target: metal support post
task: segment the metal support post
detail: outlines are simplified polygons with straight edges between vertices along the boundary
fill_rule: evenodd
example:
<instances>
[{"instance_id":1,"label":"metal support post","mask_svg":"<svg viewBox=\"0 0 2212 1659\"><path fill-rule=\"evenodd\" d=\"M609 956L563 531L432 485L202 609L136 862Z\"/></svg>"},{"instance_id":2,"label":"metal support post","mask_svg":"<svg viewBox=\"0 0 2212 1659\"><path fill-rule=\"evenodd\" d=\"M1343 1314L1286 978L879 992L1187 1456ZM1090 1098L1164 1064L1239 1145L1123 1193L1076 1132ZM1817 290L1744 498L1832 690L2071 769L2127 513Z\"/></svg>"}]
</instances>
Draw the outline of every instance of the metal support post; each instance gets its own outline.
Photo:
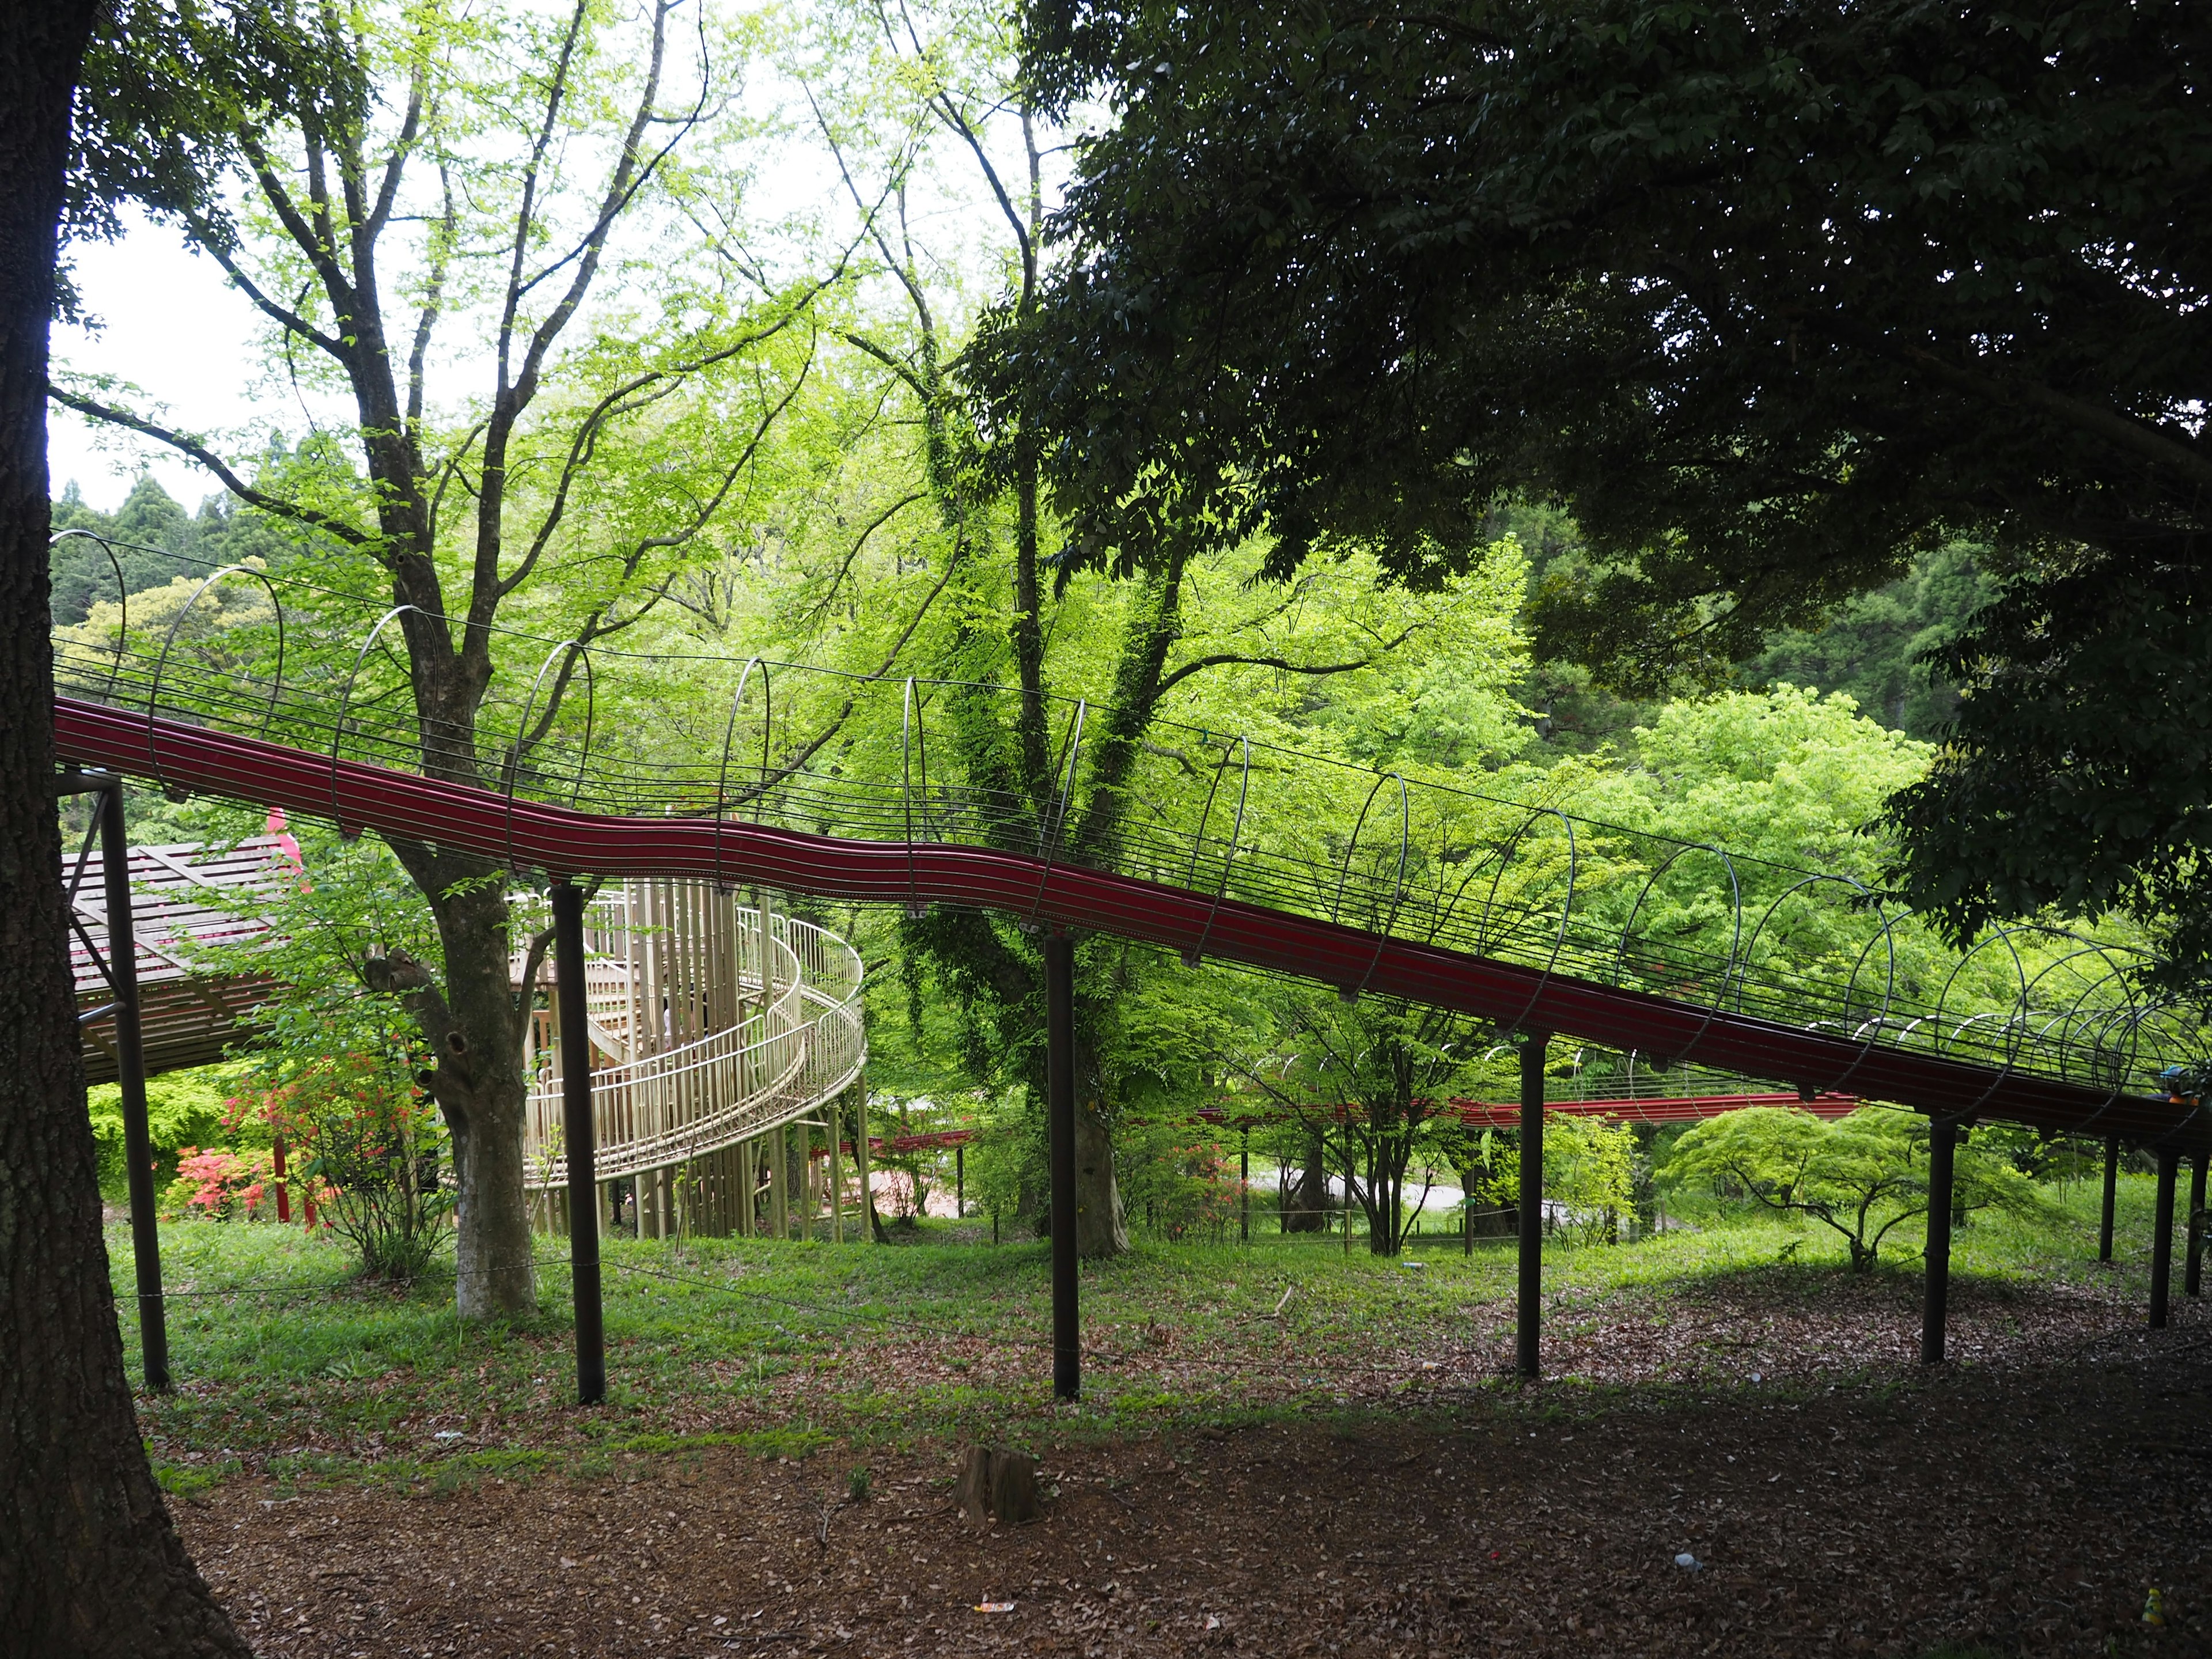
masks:
<instances>
[{"instance_id":1,"label":"metal support post","mask_svg":"<svg viewBox=\"0 0 2212 1659\"><path fill-rule=\"evenodd\" d=\"M788 1139L785 1129L780 1127L770 1132L768 1139L770 1160L769 1206L772 1236L780 1241L787 1241L790 1235Z\"/></svg>"},{"instance_id":2,"label":"metal support post","mask_svg":"<svg viewBox=\"0 0 2212 1659\"><path fill-rule=\"evenodd\" d=\"M120 1101L124 1123L137 1289L145 1384L155 1393L171 1389L155 1194L129 871L129 850L120 780L109 776L97 786L107 927L106 969L112 995Z\"/></svg>"},{"instance_id":3,"label":"metal support post","mask_svg":"<svg viewBox=\"0 0 2212 1659\"><path fill-rule=\"evenodd\" d=\"M1521 1131L1518 1229L1519 1239L1516 1349L1517 1370L1522 1377L1533 1380L1540 1375L1540 1350L1542 1253L1544 1081L1549 1034L1534 1031L1524 1033L1521 1050Z\"/></svg>"},{"instance_id":4,"label":"metal support post","mask_svg":"<svg viewBox=\"0 0 2212 1659\"><path fill-rule=\"evenodd\" d=\"M2153 1329L2165 1329L2168 1322L2168 1304L2172 1253L2173 1211L2179 1156L2178 1150L2168 1146L2157 1152L2157 1181L2154 1209L2149 1325Z\"/></svg>"},{"instance_id":5,"label":"metal support post","mask_svg":"<svg viewBox=\"0 0 2212 1659\"><path fill-rule=\"evenodd\" d=\"M2208 1162L2212 1160L2212 1152L2200 1149L2192 1161L2188 1212L2185 1292L2193 1297L2202 1295L2202 1269L2205 1243Z\"/></svg>"},{"instance_id":6,"label":"metal support post","mask_svg":"<svg viewBox=\"0 0 2212 1659\"><path fill-rule=\"evenodd\" d=\"M1073 994L1073 941L1062 934L1050 934L1043 941L1046 988L1048 1070L1048 1124L1050 1166L1051 1243L1054 1339L1054 1388L1056 1399L1074 1400L1080 1395L1081 1364L1079 1291Z\"/></svg>"},{"instance_id":7,"label":"metal support post","mask_svg":"<svg viewBox=\"0 0 2212 1659\"><path fill-rule=\"evenodd\" d=\"M1927 1197L1923 1328L1921 1356L1923 1364L1938 1364L1944 1359L1946 1322L1952 1236L1954 1182L1957 1129L1952 1120L1938 1117L1930 1120L1929 1192Z\"/></svg>"},{"instance_id":8,"label":"metal support post","mask_svg":"<svg viewBox=\"0 0 2212 1659\"><path fill-rule=\"evenodd\" d=\"M875 1243L875 1212L873 1208L866 1088L864 1079L856 1082L853 1110L856 1172L862 1202L858 1220L867 1243Z\"/></svg>"},{"instance_id":9,"label":"metal support post","mask_svg":"<svg viewBox=\"0 0 2212 1659\"><path fill-rule=\"evenodd\" d=\"M605 1401L605 1381L597 1181L581 890L564 880L556 880L551 890L564 1121L563 1130L570 1209L570 1240L579 1404L595 1405Z\"/></svg>"},{"instance_id":10,"label":"metal support post","mask_svg":"<svg viewBox=\"0 0 2212 1659\"><path fill-rule=\"evenodd\" d=\"M2106 1138L2103 1172L2101 1216L2099 1239L2099 1261L2109 1263L2112 1256L2117 1179L2121 1145L2116 1135Z\"/></svg>"},{"instance_id":11,"label":"metal support post","mask_svg":"<svg viewBox=\"0 0 2212 1659\"><path fill-rule=\"evenodd\" d=\"M964 1218L964 1145L956 1145L956 1219Z\"/></svg>"},{"instance_id":12,"label":"metal support post","mask_svg":"<svg viewBox=\"0 0 2212 1659\"><path fill-rule=\"evenodd\" d=\"M843 1243L842 1218L842 1115L836 1100L828 1102L825 1115L828 1123L828 1177L830 1198L831 1243L840 1245Z\"/></svg>"},{"instance_id":13,"label":"metal support post","mask_svg":"<svg viewBox=\"0 0 2212 1659\"><path fill-rule=\"evenodd\" d=\"M1240 1155L1240 1243L1249 1245L1250 1232L1249 1146L1249 1125L1243 1128Z\"/></svg>"}]
</instances>

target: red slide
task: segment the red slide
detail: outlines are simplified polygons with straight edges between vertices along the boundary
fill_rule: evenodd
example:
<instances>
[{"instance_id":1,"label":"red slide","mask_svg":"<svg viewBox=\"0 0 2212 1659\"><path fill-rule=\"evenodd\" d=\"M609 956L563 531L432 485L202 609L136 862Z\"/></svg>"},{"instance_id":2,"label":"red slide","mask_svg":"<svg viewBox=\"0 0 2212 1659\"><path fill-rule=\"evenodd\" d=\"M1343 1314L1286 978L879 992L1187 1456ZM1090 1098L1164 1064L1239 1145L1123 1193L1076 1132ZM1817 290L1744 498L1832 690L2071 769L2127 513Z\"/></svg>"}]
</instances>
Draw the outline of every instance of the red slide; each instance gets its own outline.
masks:
<instances>
[{"instance_id":1,"label":"red slide","mask_svg":"<svg viewBox=\"0 0 2212 1659\"><path fill-rule=\"evenodd\" d=\"M166 786L422 840L560 876L688 878L765 884L845 900L975 907L1154 944L1327 983L1449 1007L1514 1027L1538 1029L1738 1073L1796 1082L1802 1090L1893 1102L1932 1113L2002 1118L2051 1131L2117 1135L2192 1150L2212 1144L2212 1122L2197 1103L2112 1091L1693 1005L1107 872L983 847L852 839L701 817L623 817L543 805L65 697L56 702L56 749L65 762L161 780Z\"/></svg>"}]
</instances>

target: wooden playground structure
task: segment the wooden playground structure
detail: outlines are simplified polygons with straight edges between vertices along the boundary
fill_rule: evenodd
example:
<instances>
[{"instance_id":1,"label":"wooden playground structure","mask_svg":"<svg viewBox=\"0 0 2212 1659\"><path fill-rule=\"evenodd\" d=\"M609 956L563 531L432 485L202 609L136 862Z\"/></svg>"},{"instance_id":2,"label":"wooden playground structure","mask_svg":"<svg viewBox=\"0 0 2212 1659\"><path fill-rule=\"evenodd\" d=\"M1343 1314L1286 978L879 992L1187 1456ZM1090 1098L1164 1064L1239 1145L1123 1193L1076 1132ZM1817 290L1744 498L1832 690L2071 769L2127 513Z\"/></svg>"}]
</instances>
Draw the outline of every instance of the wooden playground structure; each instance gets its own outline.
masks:
<instances>
[{"instance_id":1,"label":"wooden playground structure","mask_svg":"<svg viewBox=\"0 0 2212 1659\"><path fill-rule=\"evenodd\" d=\"M842 1243L847 1222L848 1152L866 1227L868 1171L860 956L848 942L816 924L783 913L764 890L748 896L702 881L629 881L604 890L585 908L585 975L600 1231L635 1231L638 1237L720 1236L811 1237L826 1221L828 1238ZM563 1151L563 1059L560 1024L549 1006L533 1016L525 1060L534 1079L526 1129L528 1179L541 1226L557 1234L568 1231L568 1170Z\"/></svg>"}]
</instances>

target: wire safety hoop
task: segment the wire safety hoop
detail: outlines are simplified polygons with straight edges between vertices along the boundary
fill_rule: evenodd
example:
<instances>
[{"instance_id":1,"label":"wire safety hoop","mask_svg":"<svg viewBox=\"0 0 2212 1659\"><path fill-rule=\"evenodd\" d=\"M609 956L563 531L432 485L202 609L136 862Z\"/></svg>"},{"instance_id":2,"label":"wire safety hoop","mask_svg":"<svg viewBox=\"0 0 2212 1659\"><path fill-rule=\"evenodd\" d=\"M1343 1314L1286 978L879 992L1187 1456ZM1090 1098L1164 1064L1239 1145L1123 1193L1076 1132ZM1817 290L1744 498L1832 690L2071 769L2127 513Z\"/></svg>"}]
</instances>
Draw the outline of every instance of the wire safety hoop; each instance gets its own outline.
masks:
<instances>
[{"instance_id":1,"label":"wire safety hoop","mask_svg":"<svg viewBox=\"0 0 2212 1659\"><path fill-rule=\"evenodd\" d=\"M914 813L914 763L918 750L921 763L924 832L933 841L928 814L926 733L922 714L927 701L917 697L915 678L908 676L903 683L902 719L902 805L908 890L906 911L908 917L920 917L925 909L918 896Z\"/></svg>"},{"instance_id":2,"label":"wire safety hoop","mask_svg":"<svg viewBox=\"0 0 2212 1659\"><path fill-rule=\"evenodd\" d=\"M404 613L428 614L411 604L404 604L387 610L374 624L357 653L343 686L333 724L330 758L331 817L338 823L342 836L347 830L340 812L339 789L340 749L359 672L385 627Z\"/></svg>"},{"instance_id":3,"label":"wire safety hoop","mask_svg":"<svg viewBox=\"0 0 2212 1659\"><path fill-rule=\"evenodd\" d=\"M1759 937L1786 899L1808 888L1830 883L1845 886L1875 903L1875 913L1887 954L1887 976L1881 1009L1856 1029L1862 1033L1872 1023L1875 1033L1863 1042L1858 1053L1838 1077L1820 1086L1823 1092L1842 1092L1879 1042L1881 1032L1895 996L1896 954L1893 921L1880 909L1879 895L1852 877L1832 873L1819 873L1803 878L1787 887L1770 902L1745 946L1737 982L1736 1012L1744 1013L1743 994L1749 975L1751 957ZM1861 951L1845 988L1844 1020L1837 1022L1839 1030L1848 1023L1851 1012L1850 1000L1867 953L1871 951L1875 940L1869 939Z\"/></svg>"},{"instance_id":4,"label":"wire safety hoop","mask_svg":"<svg viewBox=\"0 0 2212 1659\"><path fill-rule=\"evenodd\" d=\"M1389 945L1405 895L1405 874L1410 837L1410 799L1404 775L1395 772L1377 775L1362 807L1340 867L1340 876L1330 913L1331 922L1341 925L1341 908L1351 864L1357 853L1359 836L1375 799L1386 782L1397 782L1401 805L1401 836L1388 919L1379 931L1376 949L1358 987L1351 988L1353 998L1364 994Z\"/></svg>"},{"instance_id":5,"label":"wire safety hoop","mask_svg":"<svg viewBox=\"0 0 2212 1659\"><path fill-rule=\"evenodd\" d=\"M118 592L118 613L116 649L106 683L102 688L98 699L104 702L113 694L127 651L129 633L127 585L112 545L106 538L81 528L69 528L55 534L49 539L49 552L64 540L76 538L90 540L100 548L111 565Z\"/></svg>"},{"instance_id":6,"label":"wire safety hoop","mask_svg":"<svg viewBox=\"0 0 2212 1659\"><path fill-rule=\"evenodd\" d=\"M2057 969L2083 956L2094 955L2107 963L2107 974L2085 986L2068 1011L2046 1023L2044 1030L2063 1019L2070 1024L2082 1000L2092 991L2122 977L2126 969L2112 960L2114 949L2132 951L2130 947L2109 946L2093 941L2082 941L2061 929L2045 929L2050 936L2078 942L2081 948L2068 952L2048 963L2023 983L2017 1012L2007 1024L2018 1024L2025 1030L2029 1000L2036 986ZM2129 1021L2128 1060L2112 1069L2112 1085L2105 1100L2076 1132L2086 1130L2105 1114L2124 1091L2142 1023L2163 1004L2154 1004L2142 1010L2142 1018ZM2016 1063L2020 1046L2016 1042L2008 1053L2006 1066L1976 1100L1977 1111L2011 1073ZM2131 1000L2127 1007L2132 1012L2136 1006Z\"/></svg>"},{"instance_id":7,"label":"wire safety hoop","mask_svg":"<svg viewBox=\"0 0 2212 1659\"><path fill-rule=\"evenodd\" d=\"M1049 821L1040 826L1039 851L1042 865L1037 886L1028 919L1033 926L1039 916L1056 856L1059 853L1071 800L1088 707L1088 698L1079 699L1063 746L1064 775L1059 798Z\"/></svg>"},{"instance_id":8,"label":"wire safety hoop","mask_svg":"<svg viewBox=\"0 0 2212 1659\"><path fill-rule=\"evenodd\" d=\"M1719 1000L1700 1000L1705 1012L1697 1030L1683 1044L1679 1056L1686 1060L1701 1042L1725 1003L1729 982L1735 974L1742 948L1742 892L1734 859L1725 850L1705 843L1686 843L1678 846L1646 878L1624 922L1616 948L1613 983L1619 988L1626 972L1629 942L1637 915L1660 878L1679 858L1692 851L1705 851L1719 856L1730 880L1732 929L1729 957L1724 963ZM1632 1048L1630 1070L1632 1077L1633 1064Z\"/></svg>"},{"instance_id":9,"label":"wire safety hoop","mask_svg":"<svg viewBox=\"0 0 2212 1659\"><path fill-rule=\"evenodd\" d=\"M1495 906L1498 885L1522 839L1539 821L1547 817L1558 818L1566 832L1568 849L1567 890L1547 962L1524 1007L1511 1021L1501 1022L1501 1029L1520 1029L1541 998L1555 969L1570 927L1579 870L1579 854L1573 820L1556 807L1541 807L1533 810L1504 845L1486 896L1476 935L1478 953L1486 953L1492 939L1488 922ZM1479 866L1463 882L1462 890L1481 872Z\"/></svg>"},{"instance_id":10,"label":"wire safety hoop","mask_svg":"<svg viewBox=\"0 0 2212 1659\"><path fill-rule=\"evenodd\" d=\"M760 671L765 713L763 728L759 782L755 787L753 823L758 824L758 803L764 798L770 763L773 719L773 699L771 672L765 659L756 654L744 663L730 707L718 774L714 815L715 820L714 880L718 888L726 883L722 867L722 843L728 808L727 783L736 725L754 669Z\"/></svg>"},{"instance_id":11,"label":"wire safety hoop","mask_svg":"<svg viewBox=\"0 0 2212 1659\"><path fill-rule=\"evenodd\" d=\"M281 696L285 647L283 602L275 586L266 574L249 564L236 563L218 568L201 580L170 625L148 693L146 722L148 758L158 784L166 791L171 788L161 767L155 729L160 690L169 656L184 622L203 594L223 577L235 574L247 574L260 581L270 595L276 628L276 662L267 707L264 712L259 736L265 738Z\"/></svg>"},{"instance_id":12,"label":"wire safety hoop","mask_svg":"<svg viewBox=\"0 0 2212 1659\"><path fill-rule=\"evenodd\" d=\"M1236 741L1243 749L1237 804L1220 875L1206 921L1196 944L1182 954L1182 959L1187 967L1195 968L1201 961L1225 892L1235 857L1239 847L1248 796L1250 771L1250 744L1249 738L1241 736ZM1223 772L1228 763L1230 744L1224 744L1223 759L1218 763L1194 837L1190 872L1185 885L1194 886L1204 843L1206 827Z\"/></svg>"},{"instance_id":13,"label":"wire safety hoop","mask_svg":"<svg viewBox=\"0 0 2212 1659\"><path fill-rule=\"evenodd\" d=\"M530 721L544 674L562 653L570 653L572 661L581 660L586 672L586 696L584 736L571 794L571 807L579 800L590 752L595 714L595 672L588 644L574 639L552 647L542 661L523 708L504 770L505 806L503 829L507 865L511 872L516 867L513 836L513 821L516 793ZM537 741L550 734L550 727Z\"/></svg>"}]
</instances>

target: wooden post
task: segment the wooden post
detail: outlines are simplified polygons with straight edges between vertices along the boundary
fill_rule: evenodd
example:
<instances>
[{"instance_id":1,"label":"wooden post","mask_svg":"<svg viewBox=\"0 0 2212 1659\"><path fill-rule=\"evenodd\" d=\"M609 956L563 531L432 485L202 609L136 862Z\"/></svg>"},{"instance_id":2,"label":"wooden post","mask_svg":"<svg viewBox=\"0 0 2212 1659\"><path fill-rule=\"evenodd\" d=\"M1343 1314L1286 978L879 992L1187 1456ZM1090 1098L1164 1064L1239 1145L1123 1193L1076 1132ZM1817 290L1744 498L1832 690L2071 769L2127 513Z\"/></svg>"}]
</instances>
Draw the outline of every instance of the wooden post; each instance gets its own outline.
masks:
<instances>
[{"instance_id":1,"label":"wooden post","mask_svg":"<svg viewBox=\"0 0 2212 1659\"><path fill-rule=\"evenodd\" d=\"M811 1242L819 1211L819 1188L813 1155L814 1128L810 1123L798 1123L798 1164L801 1175L799 1185L802 1212L799 1220L799 1235L802 1241Z\"/></svg>"},{"instance_id":2,"label":"wooden post","mask_svg":"<svg viewBox=\"0 0 2212 1659\"><path fill-rule=\"evenodd\" d=\"M831 1237L833 1244L842 1244L842 1167L841 1159L841 1115L836 1100L825 1102L825 1113L829 1125L828 1173L830 1197Z\"/></svg>"},{"instance_id":3,"label":"wooden post","mask_svg":"<svg viewBox=\"0 0 2212 1659\"><path fill-rule=\"evenodd\" d=\"M866 1089L864 1079L855 1079L854 1108L855 1162L861 1200L859 1224L862 1227L866 1242L874 1243L874 1231Z\"/></svg>"},{"instance_id":4,"label":"wooden post","mask_svg":"<svg viewBox=\"0 0 2212 1659\"><path fill-rule=\"evenodd\" d=\"M1352 1217L1353 1166L1353 1151L1348 1108L1343 1138L1346 1163L1341 1210L1343 1226L1343 1253L1347 1261L1350 1254Z\"/></svg>"},{"instance_id":5,"label":"wooden post","mask_svg":"<svg viewBox=\"0 0 2212 1659\"><path fill-rule=\"evenodd\" d=\"M1240 1243L1249 1245L1250 1200L1249 1180L1249 1129L1248 1125L1243 1127L1240 1154Z\"/></svg>"},{"instance_id":6,"label":"wooden post","mask_svg":"<svg viewBox=\"0 0 2212 1659\"><path fill-rule=\"evenodd\" d=\"M790 1235L790 1200L788 1174L788 1141L785 1128L779 1127L771 1132L768 1139L771 1161L769 1206L772 1236L781 1241L787 1241Z\"/></svg>"}]
</instances>

